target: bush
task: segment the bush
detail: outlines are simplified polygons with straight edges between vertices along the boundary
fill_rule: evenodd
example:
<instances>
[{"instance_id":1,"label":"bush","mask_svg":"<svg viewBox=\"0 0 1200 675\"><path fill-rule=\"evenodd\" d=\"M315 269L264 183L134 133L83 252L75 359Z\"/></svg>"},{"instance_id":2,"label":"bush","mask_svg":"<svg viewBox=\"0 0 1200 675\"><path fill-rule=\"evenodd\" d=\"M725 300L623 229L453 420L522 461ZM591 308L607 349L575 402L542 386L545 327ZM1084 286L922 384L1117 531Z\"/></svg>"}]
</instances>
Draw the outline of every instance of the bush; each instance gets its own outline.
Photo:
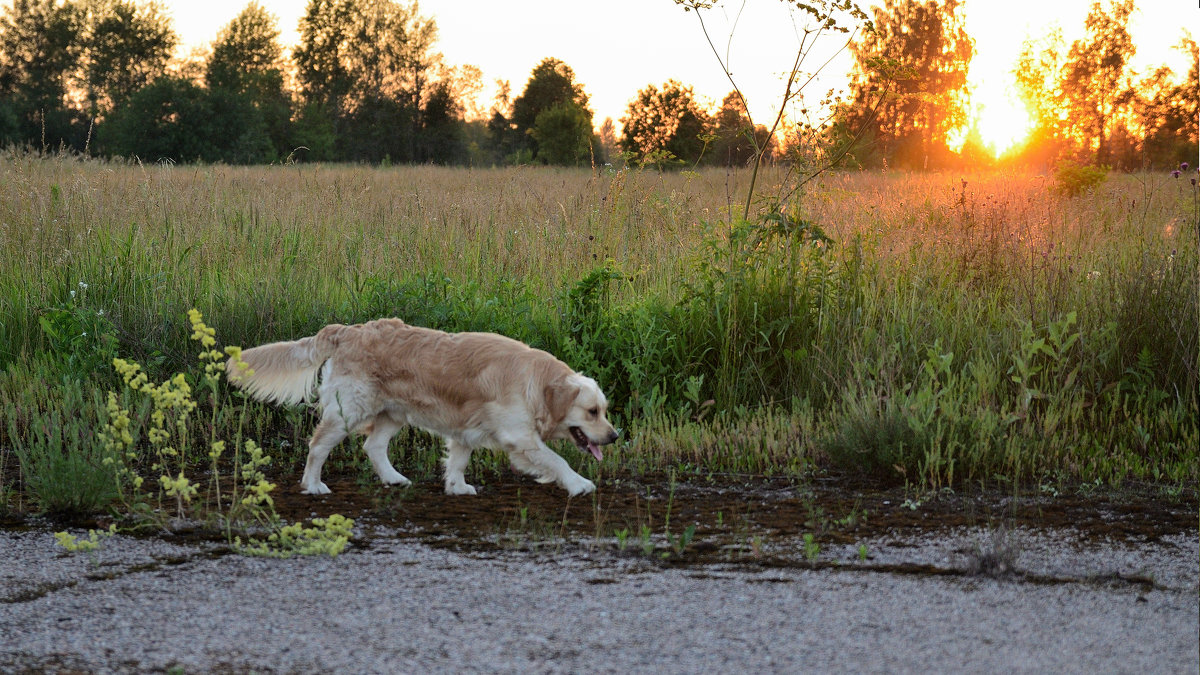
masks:
<instances>
[{"instance_id":1,"label":"bush","mask_svg":"<svg viewBox=\"0 0 1200 675\"><path fill-rule=\"evenodd\" d=\"M1098 185L1106 180L1109 167L1105 166L1098 166L1082 165L1070 160L1066 160L1058 165L1055 170L1055 183L1054 190L1059 194L1070 197L1076 197L1094 190Z\"/></svg>"}]
</instances>

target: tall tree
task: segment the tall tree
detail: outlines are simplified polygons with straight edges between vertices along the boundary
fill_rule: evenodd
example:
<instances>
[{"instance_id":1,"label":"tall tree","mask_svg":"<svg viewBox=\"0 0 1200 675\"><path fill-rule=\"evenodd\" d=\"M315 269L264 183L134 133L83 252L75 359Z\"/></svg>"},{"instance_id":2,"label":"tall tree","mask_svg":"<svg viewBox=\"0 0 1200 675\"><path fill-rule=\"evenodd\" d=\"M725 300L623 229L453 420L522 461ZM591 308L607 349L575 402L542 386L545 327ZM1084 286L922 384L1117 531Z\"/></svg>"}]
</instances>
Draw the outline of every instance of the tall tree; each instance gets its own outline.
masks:
<instances>
[{"instance_id":1,"label":"tall tree","mask_svg":"<svg viewBox=\"0 0 1200 675\"><path fill-rule=\"evenodd\" d=\"M338 141L351 159L410 161L418 157L418 137L424 127L424 107L446 93L431 87L443 56L433 51L437 33L436 22L419 14L417 4L405 5L389 0L311 0L300 24L301 39L293 54L305 101L322 107L333 121Z\"/></svg>"},{"instance_id":2,"label":"tall tree","mask_svg":"<svg viewBox=\"0 0 1200 675\"><path fill-rule=\"evenodd\" d=\"M1108 164L1110 160L1109 140L1120 111L1132 102L1133 93L1129 81L1129 62L1136 51L1127 28L1129 18L1134 8L1133 0L1115 0L1106 11L1098 1L1093 4L1085 20L1086 32L1084 37L1074 42L1068 53L1063 74L1062 87L1064 103L1070 111L1068 127L1094 151L1097 164Z\"/></svg>"},{"instance_id":3,"label":"tall tree","mask_svg":"<svg viewBox=\"0 0 1200 675\"><path fill-rule=\"evenodd\" d=\"M1189 56L1190 65L1185 80L1177 83L1170 67L1162 66L1142 81L1139 89L1141 94L1136 105L1136 117L1140 127L1144 130L1141 150L1146 159L1159 166L1171 166L1183 161L1195 163L1198 151L1198 121L1200 113L1200 51L1195 40L1189 36L1184 38L1176 48Z\"/></svg>"},{"instance_id":4,"label":"tall tree","mask_svg":"<svg viewBox=\"0 0 1200 675\"><path fill-rule=\"evenodd\" d=\"M681 163L694 164L700 160L706 145L705 137L710 127L709 116L696 100L692 87L670 79L661 89L652 84L639 91L637 97L628 104L626 114L621 120L623 130L620 145L625 152L631 153L640 161L664 166Z\"/></svg>"},{"instance_id":5,"label":"tall tree","mask_svg":"<svg viewBox=\"0 0 1200 675\"><path fill-rule=\"evenodd\" d=\"M349 112L369 98L380 97L415 103L420 100L424 85L428 82L431 69L441 60L441 55L431 51L438 35L434 19L419 16L417 4L405 5L389 0L310 0L305 16L300 21L300 41L293 53L301 86L307 100L331 105L337 113Z\"/></svg>"},{"instance_id":6,"label":"tall tree","mask_svg":"<svg viewBox=\"0 0 1200 675\"><path fill-rule=\"evenodd\" d=\"M1128 20L1134 8L1133 0L1113 0L1107 8L1096 2L1092 5L1085 21L1086 34L1066 48L1058 31L1039 39L1025 41L1015 71L1020 95L1034 116L1037 127L1027 153L1052 161L1057 155L1068 154L1099 164L1108 164L1118 159L1112 148L1114 135L1122 138L1122 145L1128 145L1128 129L1136 96L1132 83L1133 74L1129 64L1135 49L1127 29Z\"/></svg>"},{"instance_id":7,"label":"tall tree","mask_svg":"<svg viewBox=\"0 0 1200 675\"><path fill-rule=\"evenodd\" d=\"M591 113L573 101L567 101L558 104L539 113L531 130L531 136L537 144L537 158L546 163L558 165L576 165L587 164L592 160L593 136Z\"/></svg>"},{"instance_id":8,"label":"tall tree","mask_svg":"<svg viewBox=\"0 0 1200 675\"><path fill-rule=\"evenodd\" d=\"M11 7L0 18L0 143L41 140L54 146L61 142L70 143L75 134L68 105L68 91L81 49L80 36L83 25L83 13L76 3L61 3L56 0L14 0Z\"/></svg>"},{"instance_id":9,"label":"tall tree","mask_svg":"<svg viewBox=\"0 0 1200 675\"><path fill-rule=\"evenodd\" d=\"M744 166L752 162L759 148L768 148L768 159L770 155L771 139L767 128L762 125L753 125L739 94L735 91L726 95L720 108L713 119L713 146L707 157L712 162L728 166Z\"/></svg>"},{"instance_id":10,"label":"tall tree","mask_svg":"<svg viewBox=\"0 0 1200 675\"><path fill-rule=\"evenodd\" d=\"M1043 36L1025 40L1013 71L1019 95L1033 119L1034 126L1029 135L1020 154L1028 162L1041 166L1046 166L1064 152L1066 147L1065 126L1068 115L1059 90L1060 73L1063 67L1063 42L1061 31L1057 29Z\"/></svg>"},{"instance_id":11,"label":"tall tree","mask_svg":"<svg viewBox=\"0 0 1200 675\"><path fill-rule=\"evenodd\" d=\"M232 20L221 29L213 46L212 53L206 65L205 81L210 88L223 88L242 90L254 86L253 76L282 71L282 51L278 41L280 36L276 18L266 10L256 1L252 1Z\"/></svg>"},{"instance_id":12,"label":"tall tree","mask_svg":"<svg viewBox=\"0 0 1200 675\"><path fill-rule=\"evenodd\" d=\"M224 92L227 97L243 97L251 104L267 130L273 155L268 160L286 156L292 147L291 128L292 104L284 86L282 50L278 42L280 33L276 25L277 20L260 5L253 1L219 32L206 66L205 80L210 90ZM238 106L225 108L241 112Z\"/></svg>"},{"instance_id":13,"label":"tall tree","mask_svg":"<svg viewBox=\"0 0 1200 675\"><path fill-rule=\"evenodd\" d=\"M88 14L87 28L83 36L82 79L92 114L101 116L123 102L132 94L166 72L166 67L179 40L161 4L154 1L136 3L131 0L86 0L84 5Z\"/></svg>"},{"instance_id":14,"label":"tall tree","mask_svg":"<svg viewBox=\"0 0 1200 675\"><path fill-rule=\"evenodd\" d=\"M974 49L973 42L966 33L959 0L886 0L884 6L874 8L874 29L850 47L855 63L851 79L851 99L844 120L851 128L867 127L866 133L879 144L883 155L895 164L916 168L942 165L951 158L946 136L966 123L968 99L966 87L968 68ZM894 91L888 99L876 106L879 91Z\"/></svg>"},{"instance_id":15,"label":"tall tree","mask_svg":"<svg viewBox=\"0 0 1200 675\"><path fill-rule=\"evenodd\" d=\"M554 58L544 58L533 70L522 93L513 101L511 115L508 119L518 150L526 150L530 157L553 163L575 163L575 159L567 161L566 157L577 157L573 149L585 144L590 148L592 141L592 113L588 108L588 98L581 84L576 82L574 72L566 63ZM543 138L555 137L557 146L546 153L540 151L539 136ZM543 130L534 132L540 116L554 108L559 111L543 119ZM553 132L549 129L549 125L556 126ZM586 117L586 130L583 121Z\"/></svg>"}]
</instances>

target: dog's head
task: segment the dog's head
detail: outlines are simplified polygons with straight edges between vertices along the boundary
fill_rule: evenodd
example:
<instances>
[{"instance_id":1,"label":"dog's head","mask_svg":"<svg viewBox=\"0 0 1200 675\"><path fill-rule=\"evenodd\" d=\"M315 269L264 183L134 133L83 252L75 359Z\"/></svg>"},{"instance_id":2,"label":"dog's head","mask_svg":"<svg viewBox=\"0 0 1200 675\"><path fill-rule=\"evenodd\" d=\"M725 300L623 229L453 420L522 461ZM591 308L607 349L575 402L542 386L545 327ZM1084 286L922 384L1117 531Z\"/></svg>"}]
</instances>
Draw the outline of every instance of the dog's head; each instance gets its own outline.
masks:
<instances>
[{"instance_id":1,"label":"dog's head","mask_svg":"<svg viewBox=\"0 0 1200 675\"><path fill-rule=\"evenodd\" d=\"M553 383L545 389L546 403L553 425L546 437L553 438L571 439L580 449L589 452L598 460L604 458L600 446L613 443L620 435L607 418L607 399L595 381L588 377L575 373Z\"/></svg>"}]
</instances>

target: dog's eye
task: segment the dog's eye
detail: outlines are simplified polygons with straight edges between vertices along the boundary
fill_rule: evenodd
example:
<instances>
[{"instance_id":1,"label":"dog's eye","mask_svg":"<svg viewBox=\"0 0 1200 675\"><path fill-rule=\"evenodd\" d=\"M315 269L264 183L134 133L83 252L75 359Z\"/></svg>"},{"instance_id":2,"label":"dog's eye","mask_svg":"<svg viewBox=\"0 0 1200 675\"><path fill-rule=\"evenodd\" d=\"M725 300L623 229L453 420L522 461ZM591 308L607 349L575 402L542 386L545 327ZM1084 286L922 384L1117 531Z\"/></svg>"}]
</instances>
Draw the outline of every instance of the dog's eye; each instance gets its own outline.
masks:
<instances>
[{"instance_id":1,"label":"dog's eye","mask_svg":"<svg viewBox=\"0 0 1200 675\"><path fill-rule=\"evenodd\" d=\"M594 407L587 411L590 416L594 417L598 415L598 408Z\"/></svg>"}]
</instances>

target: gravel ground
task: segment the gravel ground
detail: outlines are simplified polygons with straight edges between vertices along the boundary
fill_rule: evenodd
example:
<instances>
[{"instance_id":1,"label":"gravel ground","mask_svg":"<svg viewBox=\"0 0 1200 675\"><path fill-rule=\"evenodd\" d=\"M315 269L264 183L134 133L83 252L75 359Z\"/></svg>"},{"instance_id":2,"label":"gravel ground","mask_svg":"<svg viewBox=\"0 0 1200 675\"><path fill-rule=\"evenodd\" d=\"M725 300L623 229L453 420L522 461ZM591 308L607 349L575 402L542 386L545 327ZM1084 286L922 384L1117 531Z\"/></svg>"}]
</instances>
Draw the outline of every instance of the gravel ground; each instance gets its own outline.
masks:
<instances>
[{"instance_id":1,"label":"gravel ground","mask_svg":"<svg viewBox=\"0 0 1200 675\"><path fill-rule=\"evenodd\" d=\"M993 577L855 570L852 551L826 551L823 558L846 556L843 569L768 568L725 565L666 567L601 552L463 554L404 539L377 537L369 550L351 550L336 558L260 559L221 554L214 546L179 545L160 539L113 537L95 554L65 554L48 531L0 532L0 672L80 670L91 672L252 672L711 672L732 669L767 672L829 671L878 672L1198 672L1198 538L1185 536L1140 547L1108 546L1083 550L1065 534L1024 532L1011 534L1021 570L1041 577ZM917 562L951 569L966 548L988 549L990 539L978 531L872 544L872 566Z\"/></svg>"}]
</instances>

